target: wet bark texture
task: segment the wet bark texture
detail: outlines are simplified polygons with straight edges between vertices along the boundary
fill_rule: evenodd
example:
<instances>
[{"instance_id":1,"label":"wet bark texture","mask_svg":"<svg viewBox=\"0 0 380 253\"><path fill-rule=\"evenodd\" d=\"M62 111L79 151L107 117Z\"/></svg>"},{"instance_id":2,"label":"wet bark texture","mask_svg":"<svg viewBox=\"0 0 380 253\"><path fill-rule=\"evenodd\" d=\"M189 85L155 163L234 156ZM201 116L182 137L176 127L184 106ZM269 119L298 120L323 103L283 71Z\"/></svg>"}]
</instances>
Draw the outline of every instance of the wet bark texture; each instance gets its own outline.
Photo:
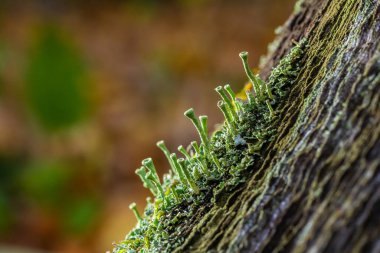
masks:
<instances>
[{"instance_id":1,"label":"wet bark texture","mask_svg":"<svg viewBox=\"0 0 380 253\"><path fill-rule=\"evenodd\" d=\"M187 240L176 252L380 252L380 0L305 0L285 24L274 48L263 67L263 76L267 77L272 67L277 65L278 61L287 54L295 41L308 37L308 43L301 70L288 98L287 106L283 109L277 137L267 149L261 164L255 164L251 180L230 192L224 192L217 204L199 209L201 215L190 222Z\"/></svg>"}]
</instances>

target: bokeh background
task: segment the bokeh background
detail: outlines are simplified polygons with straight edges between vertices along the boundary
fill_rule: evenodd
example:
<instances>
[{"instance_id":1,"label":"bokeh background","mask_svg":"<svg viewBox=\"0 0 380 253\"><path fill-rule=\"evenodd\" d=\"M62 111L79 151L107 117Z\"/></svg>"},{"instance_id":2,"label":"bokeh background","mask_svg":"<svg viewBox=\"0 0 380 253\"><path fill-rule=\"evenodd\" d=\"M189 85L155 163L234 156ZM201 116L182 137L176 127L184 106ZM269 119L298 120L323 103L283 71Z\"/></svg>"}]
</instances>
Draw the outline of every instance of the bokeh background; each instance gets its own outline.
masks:
<instances>
[{"instance_id":1,"label":"bokeh background","mask_svg":"<svg viewBox=\"0 0 380 253\"><path fill-rule=\"evenodd\" d=\"M150 194L142 186L134 172L142 159L151 156L162 174L169 167L155 144L157 140L164 139L171 150L198 138L190 122L182 114L188 107L194 107L198 114L208 114L211 126L221 121L222 117L215 106L218 98L213 89L218 85L228 83L236 90L242 89L246 80L238 53L244 50L250 51L250 66L257 66L261 55L266 53L268 43L273 40L275 28L283 23L293 10L294 0L178 0L166 1L150 0L118 1L0 0L0 252L104 252L112 248L112 243L121 240L137 221L128 207L130 202L136 201L141 211L145 205L145 198Z\"/></svg>"}]
</instances>

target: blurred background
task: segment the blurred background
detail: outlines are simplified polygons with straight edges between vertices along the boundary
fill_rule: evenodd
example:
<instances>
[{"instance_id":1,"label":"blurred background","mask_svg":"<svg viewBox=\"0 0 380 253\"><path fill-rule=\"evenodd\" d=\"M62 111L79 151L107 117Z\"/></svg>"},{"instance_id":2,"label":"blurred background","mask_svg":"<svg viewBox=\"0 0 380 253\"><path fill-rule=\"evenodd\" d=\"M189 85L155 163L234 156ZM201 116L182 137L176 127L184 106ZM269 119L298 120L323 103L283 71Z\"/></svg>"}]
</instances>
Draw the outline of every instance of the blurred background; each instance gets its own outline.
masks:
<instances>
[{"instance_id":1,"label":"blurred background","mask_svg":"<svg viewBox=\"0 0 380 253\"><path fill-rule=\"evenodd\" d=\"M137 221L128 207L129 203L135 201L141 211L145 205L145 198L149 195L133 172L147 156L151 156L162 174L169 166L154 143L163 138L171 150L198 138L192 125L183 115L183 111L193 106L198 114L208 114L211 127L223 118L216 106L217 96L213 89L218 85L229 83L237 91L244 86L246 80L238 53L244 50L249 51L251 67L257 67L260 56L266 53L268 43L273 40L275 28L283 23L293 10L294 0L176 0L166 1L150 0L118 1L0 0L0 252L104 252L112 248L112 243L122 240Z\"/></svg>"}]
</instances>

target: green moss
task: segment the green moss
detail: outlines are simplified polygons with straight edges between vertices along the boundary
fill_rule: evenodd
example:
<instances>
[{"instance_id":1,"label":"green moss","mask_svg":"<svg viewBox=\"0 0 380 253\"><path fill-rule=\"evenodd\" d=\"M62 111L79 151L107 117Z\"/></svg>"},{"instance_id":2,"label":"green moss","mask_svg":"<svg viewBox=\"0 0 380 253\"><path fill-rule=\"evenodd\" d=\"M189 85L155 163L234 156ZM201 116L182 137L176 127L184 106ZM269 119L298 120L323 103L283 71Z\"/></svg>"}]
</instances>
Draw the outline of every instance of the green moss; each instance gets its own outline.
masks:
<instances>
[{"instance_id":1,"label":"green moss","mask_svg":"<svg viewBox=\"0 0 380 253\"><path fill-rule=\"evenodd\" d=\"M204 136L207 131L207 117L203 116L197 119L193 110L189 110L184 114L190 118L200 135L202 142L199 146L196 142L192 142L193 151L186 151L182 146L178 149L186 155L186 159L177 159L176 154L170 154L162 140L157 144L169 160L172 170L164 176L162 185L156 185L160 182L156 178L141 176L145 185L151 185L151 192L163 191L161 195L157 193L154 202L148 201L143 217L138 216L138 224L126 237L126 239L115 246L113 253L136 252L170 252L184 244L186 239L200 236L202 229L207 229L207 223L218 217L218 213L211 208L215 206L220 206L229 201L228 193L246 181L250 176L255 163L260 161L263 153L268 145L276 135L276 130L281 121L279 114L286 100L288 93L297 77L307 40L301 40L272 72L267 82L262 81L259 76L254 76L248 67L247 58L243 59L246 71L250 79L255 82L256 90L260 90L260 98L249 92L247 101L237 100L229 86L218 87L217 91L221 96L223 102L219 103L226 120L222 127L213 133L212 137ZM195 225L192 225L194 221L202 221Z\"/></svg>"}]
</instances>

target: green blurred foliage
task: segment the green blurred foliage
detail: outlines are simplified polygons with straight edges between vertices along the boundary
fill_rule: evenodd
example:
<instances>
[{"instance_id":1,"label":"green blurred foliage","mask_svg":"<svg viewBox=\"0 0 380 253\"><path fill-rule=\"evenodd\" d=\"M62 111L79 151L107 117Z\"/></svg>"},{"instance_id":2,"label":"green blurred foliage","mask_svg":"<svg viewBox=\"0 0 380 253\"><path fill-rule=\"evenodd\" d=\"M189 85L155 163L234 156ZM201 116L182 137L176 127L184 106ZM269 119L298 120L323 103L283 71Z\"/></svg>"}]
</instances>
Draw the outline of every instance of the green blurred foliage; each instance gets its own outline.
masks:
<instances>
[{"instance_id":1,"label":"green blurred foliage","mask_svg":"<svg viewBox=\"0 0 380 253\"><path fill-rule=\"evenodd\" d=\"M92 227L92 226L96 221L100 212L100 206L99 201L92 196L85 196L77 200L73 200L66 205L63 211L61 220L63 224L65 231L70 234L83 234L89 231Z\"/></svg>"},{"instance_id":2,"label":"green blurred foliage","mask_svg":"<svg viewBox=\"0 0 380 253\"><path fill-rule=\"evenodd\" d=\"M62 230L69 234L73 234L77 235L89 232L91 227L96 221L98 216L101 211L100 200L96 197L97 193L88 189L83 189L82 185L78 184L73 187L72 182L76 182L76 174L73 167L68 166L61 162L57 161L43 161L27 166L23 171L19 181L22 189L21 194L31 202L52 212L58 220ZM0 209L1 207L1 198L0 200Z\"/></svg>"},{"instance_id":3,"label":"green blurred foliage","mask_svg":"<svg viewBox=\"0 0 380 253\"><path fill-rule=\"evenodd\" d=\"M0 152L0 234L6 234L12 226L14 219L15 214L12 209L12 200L18 196L18 188L17 179L19 176L20 171L22 167L21 157L13 155L7 153L2 155Z\"/></svg>"},{"instance_id":4,"label":"green blurred foliage","mask_svg":"<svg viewBox=\"0 0 380 253\"><path fill-rule=\"evenodd\" d=\"M85 73L84 65L77 53L72 47L64 38L57 29L50 27L42 30L35 46L32 50L29 57L29 63L26 74L26 95L32 112L39 123L48 130L56 130L72 126L85 118L89 108L89 100L86 96Z\"/></svg>"},{"instance_id":5,"label":"green blurred foliage","mask_svg":"<svg viewBox=\"0 0 380 253\"><path fill-rule=\"evenodd\" d=\"M71 172L69 167L66 166L62 163L55 161L45 161L29 165L25 168L20 177L20 183L24 196L26 196L31 200L37 203L46 207L51 207L56 208L63 204L62 201L67 193L67 186L70 181Z\"/></svg>"},{"instance_id":6,"label":"green blurred foliage","mask_svg":"<svg viewBox=\"0 0 380 253\"><path fill-rule=\"evenodd\" d=\"M3 72L5 68L6 58L6 48L3 42L1 40L0 43L0 98L3 92L3 79L2 72Z\"/></svg>"},{"instance_id":7,"label":"green blurred foliage","mask_svg":"<svg viewBox=\"0 0 380 253\"><path fill-rule=\"evenodd\" d=\"M4 193L0 191L0 235L7 232L12 222L11 214L11 210L9 201Z\"/></svg>"},{"instance_id":8,"label":"green blurred foliage","mask_svg":"<svg viewBox=\"0 0 380 253\"><path fill-rule=\"evenodd\" d=\"M6 153L0 153L0 192L7 192L11 193L16 191L17 189L17 183L15 182L15 178L17 178L20 172L20 170L22 166L22 158L24 158L20 155L14 155Z\"/></svg>"}]
</instances>

